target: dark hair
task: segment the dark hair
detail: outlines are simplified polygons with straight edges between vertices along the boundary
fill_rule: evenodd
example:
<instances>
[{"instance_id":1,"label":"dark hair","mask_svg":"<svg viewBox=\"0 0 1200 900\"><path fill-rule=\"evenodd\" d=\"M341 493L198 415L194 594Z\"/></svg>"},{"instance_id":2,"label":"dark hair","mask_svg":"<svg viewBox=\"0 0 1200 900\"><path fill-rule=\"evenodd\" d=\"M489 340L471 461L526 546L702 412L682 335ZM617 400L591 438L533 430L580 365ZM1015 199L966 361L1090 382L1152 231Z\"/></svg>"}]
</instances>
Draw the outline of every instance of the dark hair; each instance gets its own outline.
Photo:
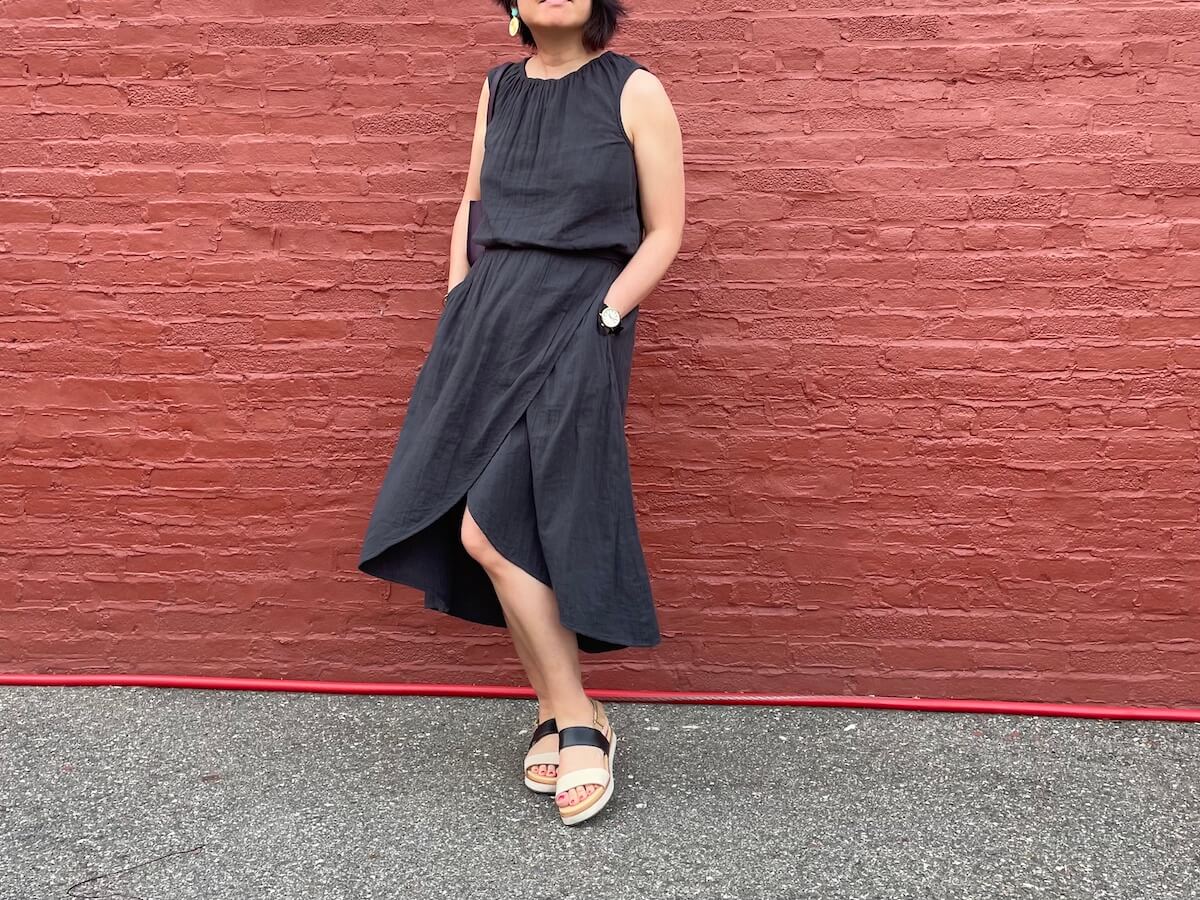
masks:
<instances>
[{"instance_id":1,"label":"dark hair","mask_svg":"<svg viewBox=\"0 0 1200 900\"><path fill-rule=\"evenodd\" d=\"M592 0L592 8L590 17L583 29L583 45L589 52L604 49L611 41L620 21L627 13L623 0ZM531 30L520 19L518 33L523 45L537 47ZM511 7L517 4L514 0L496 0L498 5L511 15Z\"/></svg>"}]
</instances>

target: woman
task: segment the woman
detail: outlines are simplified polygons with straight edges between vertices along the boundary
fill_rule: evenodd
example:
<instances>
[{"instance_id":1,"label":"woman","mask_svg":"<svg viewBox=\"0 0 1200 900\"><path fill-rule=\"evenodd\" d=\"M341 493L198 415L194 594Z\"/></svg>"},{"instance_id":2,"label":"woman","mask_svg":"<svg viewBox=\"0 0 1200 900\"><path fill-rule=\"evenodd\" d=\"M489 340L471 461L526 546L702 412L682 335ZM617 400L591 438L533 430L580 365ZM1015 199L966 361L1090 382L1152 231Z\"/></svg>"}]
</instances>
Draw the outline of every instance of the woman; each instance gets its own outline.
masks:
<instances>
[{"instance_id":1,"label":"woman","mask_svg":"<svg viewBox=\"0 0 1200 900\"><path fill-rule=\"evenodd\" d=\"M681 135L672 106L659 80L634 59L606 48L625 12L619 0L521 0L508 11L510 31L537 52L527 59L490 68L479 97L469 169L450 244L450 286L429 353L417 376L397 444L366 532L359 567L365 573L423 589L426 607L482 624L507 627L538 699L537 720L525 760L524 781L531 790L554 795L562 822L573 825L598 813L612 794L615 735L602 705L588 697L582 686L578 654L656 645L661 639L635 520L624 419L639 302L655 287L679 251L685 212ZM480 200L475 242L486 249L471 265L467 256L470 201Z\"/></svg>"}]
</instances>

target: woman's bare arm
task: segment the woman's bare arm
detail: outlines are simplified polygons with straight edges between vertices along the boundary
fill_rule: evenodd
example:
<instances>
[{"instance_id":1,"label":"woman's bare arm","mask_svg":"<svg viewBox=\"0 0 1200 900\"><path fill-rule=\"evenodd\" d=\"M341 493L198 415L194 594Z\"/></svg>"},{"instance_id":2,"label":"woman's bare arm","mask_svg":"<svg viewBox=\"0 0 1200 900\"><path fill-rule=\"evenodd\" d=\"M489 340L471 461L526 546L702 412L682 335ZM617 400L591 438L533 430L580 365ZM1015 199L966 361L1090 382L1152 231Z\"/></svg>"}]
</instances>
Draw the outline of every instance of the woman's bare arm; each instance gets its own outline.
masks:
<instances>
[{"instance_id":1,"label":"woman's bare arm","mask_svg":"<svg viewBox=\"0 0 1200 900\"><path fill-rule=\"evenodd\" d=\"M633 144L640 189L641 207L645 233L639 248L609 289L605 302L623 316L639 304L654 288L666 272L681 247L685 214L685 190L681 130L673 107L660 80L647 69L634 70L627 80L620 101L621 114Z\"/></svg>"},{"instance_id":2,"label":"woman's bare arm","mask_svg":"<svg viewBox=\"0 0 1200 900\"><path fill-rule=\"evenodd\" d=\"M467 236L468 204L470 200L477 200L481 197L480 174L484 152L484 141L487 125L487 108L489 96L488 80L485 76L478 102L474 133L466 184L462 200L453 227L450 248L449 280L447 293L465 277L470 269L466 250Z\"/></svg>"}]
</instances>

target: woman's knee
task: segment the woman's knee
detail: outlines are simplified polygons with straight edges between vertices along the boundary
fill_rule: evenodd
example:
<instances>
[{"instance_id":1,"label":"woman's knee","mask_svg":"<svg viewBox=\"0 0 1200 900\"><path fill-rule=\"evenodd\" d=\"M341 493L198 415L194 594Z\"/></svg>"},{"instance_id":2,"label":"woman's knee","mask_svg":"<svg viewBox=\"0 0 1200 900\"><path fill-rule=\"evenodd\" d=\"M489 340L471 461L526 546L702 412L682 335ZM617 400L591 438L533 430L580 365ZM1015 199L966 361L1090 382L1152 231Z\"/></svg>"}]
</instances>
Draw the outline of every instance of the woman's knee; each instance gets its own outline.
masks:
<instances>
[{"instance_id":1,"label":"woman's knee","mask_svg":"<svg viewBox=\"0 0 1200 900\"><path fill-rule=\"evenodd\" d=\"M496 549L490 542L477 523L468 508L464 506L464 512L460 528L460 539L464 548L469 555L486 568L498 568L504 561Z\"/></svg>"}]
</instances>

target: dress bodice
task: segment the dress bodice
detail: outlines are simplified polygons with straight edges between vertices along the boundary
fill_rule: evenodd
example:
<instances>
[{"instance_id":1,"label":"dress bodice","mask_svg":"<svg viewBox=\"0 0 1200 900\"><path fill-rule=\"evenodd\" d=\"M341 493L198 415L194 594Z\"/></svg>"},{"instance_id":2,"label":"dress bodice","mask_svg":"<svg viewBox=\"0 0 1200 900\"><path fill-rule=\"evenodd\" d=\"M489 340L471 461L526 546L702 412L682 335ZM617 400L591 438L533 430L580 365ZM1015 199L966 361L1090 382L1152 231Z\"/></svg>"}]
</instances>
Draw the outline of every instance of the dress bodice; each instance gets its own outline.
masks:
<instances>
[{"instance_id":1,"label":"dress bodice","mask_svg":"<svg viewBox=\"0 0 1200 900\"><path fill-rule=\"evenodd\" d=\"M628 56L609 50L562 77L540 79L527 74L524 60L500 64L489 71L494 89L492 116L487 127L481 171L481 215L474 239L484 247L499 244L569 250L603 250L631 257L641 243L643 227L634 154L620 117L620 95L630 73L644 66Z\"/></svg>"}]
</instances>

